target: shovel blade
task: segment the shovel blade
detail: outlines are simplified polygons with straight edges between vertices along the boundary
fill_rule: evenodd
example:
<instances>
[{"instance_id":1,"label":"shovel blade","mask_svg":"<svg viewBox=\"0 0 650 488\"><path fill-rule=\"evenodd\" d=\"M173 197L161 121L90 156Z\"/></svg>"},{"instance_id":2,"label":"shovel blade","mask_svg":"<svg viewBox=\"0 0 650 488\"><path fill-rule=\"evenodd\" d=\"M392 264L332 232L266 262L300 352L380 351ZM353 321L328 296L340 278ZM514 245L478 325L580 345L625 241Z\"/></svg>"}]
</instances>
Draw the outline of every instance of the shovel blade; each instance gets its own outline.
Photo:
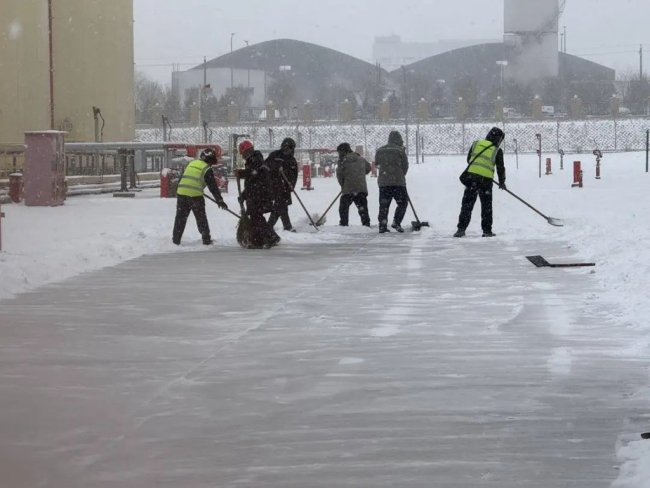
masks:
<instances>
[{"instance_id":1,"label":"shovel blade","mask_svg":"<svg viewBox=\"0 0 650 488\"><path fill-rule=\"evenodd\" d=\"M430 227L429 223L425 221L424 222L420 221L414 221L411 223L413 231L420 231L422 227Z\"/></svg>"},{"instance_id":2,"label":"shovel blade","mask_svg":"<svg viewBox=\"0 0 650 488\"><path fill-rule=\"evenodd\" d=\"M558 227L562 227L564 226L564 222L560 219L549 217L547 220L550 225Z\"/></svg>"},{"instance_id":3,"label":"shovel blade","mask_svg":"<svg viewBox=\"0 0 650 488\"><path fill-rule=\"evenodd\" d=\"M527 259L538 268L547 267L551 267L550 263L544 258L542 256L538 255L539 256L527 256Z\"/></svg>"}]
</instances>

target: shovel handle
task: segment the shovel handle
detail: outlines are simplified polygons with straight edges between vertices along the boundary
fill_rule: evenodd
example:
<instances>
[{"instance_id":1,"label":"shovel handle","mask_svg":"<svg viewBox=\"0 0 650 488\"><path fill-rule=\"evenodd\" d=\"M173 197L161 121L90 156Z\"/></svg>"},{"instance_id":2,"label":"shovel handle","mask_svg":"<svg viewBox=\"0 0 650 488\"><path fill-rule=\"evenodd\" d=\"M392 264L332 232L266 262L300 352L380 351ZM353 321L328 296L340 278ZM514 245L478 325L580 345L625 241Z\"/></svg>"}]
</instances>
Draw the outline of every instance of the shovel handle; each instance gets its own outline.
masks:
<instances>
[{"instance_id":1,"label":"shovel handle","mask_svg":"<svg viewBox=\"0 0 650 488\"><path fill-rule=\"evenodd\" d=\"M336 202L341 196L342 194L342 189L326 210L324 214L318 220L315 225L318 226L320 225L322 221L333 206Z\"/></svg>"},{"instance_id":2,"label":"shovel handle","mask_svg":"<svg viewBox=\"0 0 650 488\"><path fill-rule=\"evenodd\" d=\"M224 209L225 211L238 218L239 220L241 217L241 216L229 209ZM204 194L204 197L213 202L216 204L218 204L218 202L212 197L210 195Z\"/></svg>"},{"instance_id":3,"label":"shovel handle","mask_svg":"<svg viewBox=\"0 0 650 488\"><path fill-rule=\"evenodd\" d=\"M505 191L512 196L522 203L541 216L550 222L551 218L545 215L530 204L518 196L508 189L504 187L504 191ZM495 184L500 185L495 181L493 180Z\"/></svg>"},{"instance_id":4,"label":"shovel handle","mask_svg":"<svg viewBox=\"0 0 650 488\"><path fill-rule=\"evenodd\" d=\"M317 231L320 231L316 225L308 211L299 196L295 190L295 188L292 188L292 192L296 197L303 209L312 225L316 228ZM288 179L282 170L279 171L282 177L289 186L289 187L293 187L292 186Z\"/></svg>"}]
</instances>

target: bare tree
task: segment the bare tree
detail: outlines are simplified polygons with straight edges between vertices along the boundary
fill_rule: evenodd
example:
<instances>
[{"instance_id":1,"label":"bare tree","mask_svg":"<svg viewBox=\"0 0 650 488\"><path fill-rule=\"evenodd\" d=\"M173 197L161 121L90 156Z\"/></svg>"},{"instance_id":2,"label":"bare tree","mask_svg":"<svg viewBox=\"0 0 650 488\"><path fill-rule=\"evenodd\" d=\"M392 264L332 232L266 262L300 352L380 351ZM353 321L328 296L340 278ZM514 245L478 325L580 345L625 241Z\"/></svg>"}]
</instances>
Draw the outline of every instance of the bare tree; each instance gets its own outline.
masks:
<instances>
[{"instance_id":1,"label":"bare tree","mask_svg":"<svg viewBox=\"0 0 650 488\"><path fill-rule=\"evenodd\" d=\"M154 106L158 103L161 107L165 105L166 97L165 88L159 83L149 78L142 72L136 72L135 79L135 93L136 115L138 123L151 123Z\"/></svg>"}]
</instances>

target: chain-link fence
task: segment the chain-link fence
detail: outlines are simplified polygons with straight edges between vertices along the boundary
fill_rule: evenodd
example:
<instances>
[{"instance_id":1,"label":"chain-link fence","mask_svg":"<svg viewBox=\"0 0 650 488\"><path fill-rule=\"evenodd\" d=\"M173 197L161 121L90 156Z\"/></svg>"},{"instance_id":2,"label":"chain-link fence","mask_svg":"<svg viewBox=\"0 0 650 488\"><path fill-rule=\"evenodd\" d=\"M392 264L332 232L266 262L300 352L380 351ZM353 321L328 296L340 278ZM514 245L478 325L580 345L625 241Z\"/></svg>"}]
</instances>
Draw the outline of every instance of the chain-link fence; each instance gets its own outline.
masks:
<instances>
[{"instance_id":1,"label":"chain-link fence","mask_svg":"<svg viewBox=\"0 0 650 488\"><path fill-rule=\"evenodd\" d=\"M209 132L197 127L173 128L168 138L176 142L189 143L217 143L227 150L231 134L248 134L258 148L276 148L284 137L293 137L301 148L334 148L341 142L365 146L367 154L371 154L375 149L385 144L390 130L398 130L405 136L411 153L415 153L415 142L418 137L425 155L450 155L466 153L474 140L484 138L494 122L478 122L466 123L453 121L420 123L395 120L388 123L366 123L338 124L316 123L307 125L296 123L280 123L272 125L261 123L214 127L210 127ZM519 151L533 153L537 151L539 142L535 134L541 134L543 152L585 153L598 149L604 152L646 150L646 133L650 128L650 118L631 118L627 119L596 119L557 121L551 120L496 123L506 134L505 149L512 152L516 138ZM138 129L138 139L145 142L161 141L163 137L162 129Z\"/></svg>"}]
</instances>

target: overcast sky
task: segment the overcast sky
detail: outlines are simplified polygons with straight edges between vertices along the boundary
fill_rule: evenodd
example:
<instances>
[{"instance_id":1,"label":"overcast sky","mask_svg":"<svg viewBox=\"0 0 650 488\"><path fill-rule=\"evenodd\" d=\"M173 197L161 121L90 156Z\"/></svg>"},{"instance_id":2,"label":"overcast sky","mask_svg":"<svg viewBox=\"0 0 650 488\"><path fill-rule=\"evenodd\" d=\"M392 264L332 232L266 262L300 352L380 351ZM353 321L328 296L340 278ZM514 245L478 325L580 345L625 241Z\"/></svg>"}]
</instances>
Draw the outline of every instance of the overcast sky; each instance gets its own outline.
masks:
<instances>
[{"instance_id":1,"label":"overcast sky","mask_svg":"<svg viewBox=\"0 0 650 488\"><path fill-rule=\"evenodd\" d=\"M136 68L163 83L170 83L172 64L178 64L184 70L202 62L203 55L210 59L230 51L231 33L235 33L233 40L235 49L251 44L281 38L287 38L310 42L335 49L371 62L373 38L377 36L397 34L405 41L430 42L446 39L500 39L503 33L503 0L229 0L134 0ZM567 0L566 9L559 26L567 26L568 52L619 70L639 69L639 45L643 44L650 70L650 0Z\"/></svg>"}]
</instances>

